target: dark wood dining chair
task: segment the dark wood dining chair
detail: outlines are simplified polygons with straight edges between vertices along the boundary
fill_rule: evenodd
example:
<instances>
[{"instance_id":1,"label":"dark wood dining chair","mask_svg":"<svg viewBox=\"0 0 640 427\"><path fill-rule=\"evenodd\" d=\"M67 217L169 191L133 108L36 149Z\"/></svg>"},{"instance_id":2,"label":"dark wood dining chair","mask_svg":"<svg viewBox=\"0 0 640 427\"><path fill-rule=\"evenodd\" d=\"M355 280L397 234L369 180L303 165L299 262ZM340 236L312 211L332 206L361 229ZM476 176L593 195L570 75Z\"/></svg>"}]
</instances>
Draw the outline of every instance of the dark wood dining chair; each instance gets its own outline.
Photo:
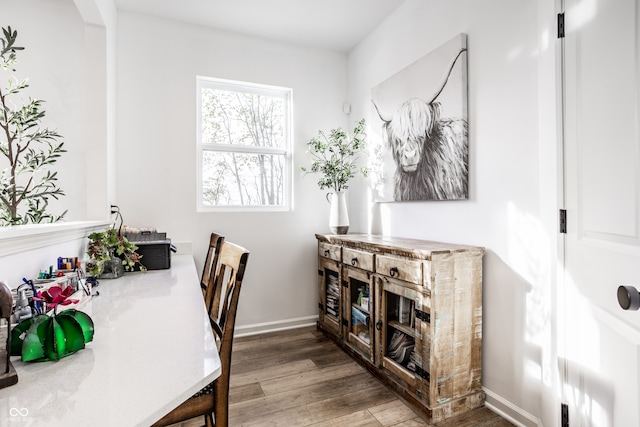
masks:
<instances>
[{"instance_id":1,"label":"dark wood dining chair","mask_svg":"<svg viewBox=\"0 0 640 427\"><path fill-rule=\"evenodd\" d=\"M212 329L217 341L222 373L216 380L190 398L153 425L153 427L165 426L198 417L203 415L206 427L228 427L228 405L231 359L237 307L241 288L249 254L245 248L224 240L221 247L219 257L219 265L212 284L215 288L220 290L219 305L210 307L209 313Z\"/></svg>"},{"instance_id":2,"label":"dark wood dining chair","mask_svg":"<svg viewBox=\"0 0 640 427\"><path fill-rule=\"evenodd\" d=\"M209 245L204 265L200 283L207 310L208 312L214 296L214 286L209 285L214 281L214 277L218 266L220 250L225 237L217 233L211 233Z\"/></svg>"}]
</instances>

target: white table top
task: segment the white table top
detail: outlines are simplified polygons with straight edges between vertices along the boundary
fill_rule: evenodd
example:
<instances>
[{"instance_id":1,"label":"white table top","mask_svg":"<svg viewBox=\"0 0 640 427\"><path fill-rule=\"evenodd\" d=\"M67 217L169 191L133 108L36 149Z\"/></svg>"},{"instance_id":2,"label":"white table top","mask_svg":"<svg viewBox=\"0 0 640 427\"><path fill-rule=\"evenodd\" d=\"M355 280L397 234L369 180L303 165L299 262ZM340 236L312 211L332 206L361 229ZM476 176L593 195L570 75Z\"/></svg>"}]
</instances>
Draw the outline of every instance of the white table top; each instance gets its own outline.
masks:
<instances>
[{"instance_id":1,"label":"white table top","mask_svg":"<svg viewBox=\"0 0 640 427\"><path fill-rule=\"evenodd\" d=\"M102 280L96 289L100 294L79 305L78 309L90 315L94 321L95 331L94 339L82 350L57 361L24 363L17 357L12 357L12 362L18 374L18 384L0 390L0 426L149 426L220 375L221 365L205 308L193 259L190 255L173 255L171 269L125 273L124 277L113 280Z\"/></svg>"}]
</instances>

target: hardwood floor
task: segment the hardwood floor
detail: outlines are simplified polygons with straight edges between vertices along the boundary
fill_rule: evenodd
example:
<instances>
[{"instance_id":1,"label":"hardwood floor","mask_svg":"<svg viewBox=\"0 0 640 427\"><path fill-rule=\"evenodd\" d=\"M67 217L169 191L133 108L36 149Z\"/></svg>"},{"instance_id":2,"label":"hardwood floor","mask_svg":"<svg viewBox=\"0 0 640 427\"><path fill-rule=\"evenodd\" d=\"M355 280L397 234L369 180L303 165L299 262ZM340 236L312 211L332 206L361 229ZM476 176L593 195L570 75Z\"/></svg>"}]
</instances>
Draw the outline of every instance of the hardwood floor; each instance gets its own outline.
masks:
<instances>
[{"instance_id":1,"label":"hardwood floor","mask_svg":"<svg viewBox=\"0 0 640 427\"><path fill-rule=\"evenodd\" d=\"M230 400L230 426L281 426L285 427L308 426L318 427L401 426L427 426L423 420L374 377L313 327L239 338L234 341L231 377ZM513 425L486 408L481 408L468 414L433 425L439 427L504 427ZM202 419L174 425L182 427L194 427L202 424Z\"/></svg>"}]
</instances>

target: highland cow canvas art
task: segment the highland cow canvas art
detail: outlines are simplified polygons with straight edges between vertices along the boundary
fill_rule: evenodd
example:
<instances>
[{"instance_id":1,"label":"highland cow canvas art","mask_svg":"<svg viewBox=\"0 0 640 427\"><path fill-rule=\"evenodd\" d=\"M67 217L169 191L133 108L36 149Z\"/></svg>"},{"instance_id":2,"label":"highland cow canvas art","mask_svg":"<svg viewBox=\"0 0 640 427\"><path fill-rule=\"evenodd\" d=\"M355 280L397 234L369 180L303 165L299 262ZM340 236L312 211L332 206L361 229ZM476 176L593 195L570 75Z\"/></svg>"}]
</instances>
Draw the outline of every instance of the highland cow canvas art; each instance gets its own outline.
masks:
<instances>
[{"instance_id":1,"label":"highland cow canvas art","mask_svg":"<svg viewBox=\"0 0 640 427\"><path fill-rule=\"evenodd\" d=\"M394 201L449 200L468 200L468 133L467 110L467 51L466 34L461 34L373 88L371 93L372 117L370 165L373 199L379 202Z\"/></svg>"}]
</instances>

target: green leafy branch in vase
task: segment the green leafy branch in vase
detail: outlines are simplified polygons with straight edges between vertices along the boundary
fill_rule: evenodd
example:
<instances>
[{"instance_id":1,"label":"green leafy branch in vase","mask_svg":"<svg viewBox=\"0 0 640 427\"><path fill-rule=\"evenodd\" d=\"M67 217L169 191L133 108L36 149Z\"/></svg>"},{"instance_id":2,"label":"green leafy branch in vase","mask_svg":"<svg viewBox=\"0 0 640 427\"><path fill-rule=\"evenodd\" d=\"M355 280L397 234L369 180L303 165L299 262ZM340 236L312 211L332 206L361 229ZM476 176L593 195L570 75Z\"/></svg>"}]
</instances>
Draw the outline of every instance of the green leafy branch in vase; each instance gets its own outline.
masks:
<instances>
[{"instance_id":1,"label":"green leafy branch in vase","mask_svg":"<svg viewBox=\"0 0 640 427\"><path fill-rule=\"evenodd\" d=\"M355 127L351 136L341 128L333 129L327 134L320 129L317 136L307 142L308 151L312 157L312 162L309 168L301 166L302 171L306 173L317 173L321 175L317 183L321 190L330 189L336 193L348 189L348 183L359 171L364 177L368 176L368 168L358 166L358 154L364 150L366 143L366 124L365 119L361 119Z\"/></svg>"}]
</instances>

